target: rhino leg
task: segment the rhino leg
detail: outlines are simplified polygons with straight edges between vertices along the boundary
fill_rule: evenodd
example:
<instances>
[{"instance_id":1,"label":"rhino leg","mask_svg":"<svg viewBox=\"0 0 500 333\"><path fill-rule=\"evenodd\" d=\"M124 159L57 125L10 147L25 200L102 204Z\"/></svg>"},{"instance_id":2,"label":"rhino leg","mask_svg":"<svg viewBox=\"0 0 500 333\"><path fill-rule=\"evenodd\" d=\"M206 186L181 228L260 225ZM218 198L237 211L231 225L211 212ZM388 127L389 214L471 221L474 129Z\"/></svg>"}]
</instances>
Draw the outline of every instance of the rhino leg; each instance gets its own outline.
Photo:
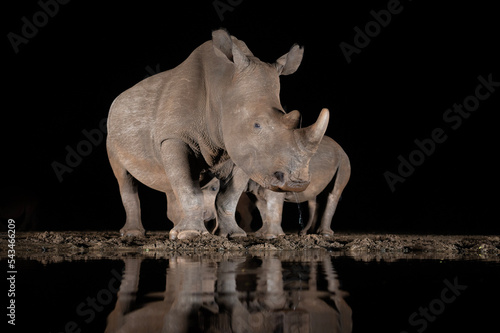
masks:
<instances>
[{"instance_id":1,"label":"rhino leg","mask_svg":"<svg viewBox=\"0 0 500 333\"><path fill-rule=\"evenodd\" d=\"M124 226L120 230L121 236L145 236L145 230L142 224L141 219L140 203L137 188L137 181L133 177L114 157L110 152L109 156L110 163L115 176L118 182L121 197L126 213L126 221Z\"/></svg>"},{"instance_id":2,"label":"rhino leg","mask_svg":"<svg viewBox=\"0 0 500 333\"><path fill-rule=\"evenodd\" d=\"M117 292L117 297L116 304L114 308L107 318L107 326L105 332L118 332L123 329L124 329L130 312L134 305L139 285L140 270L142 259L136 258L127 258L123 260L125 265L122 275L120 286Z\"/></svg>"},{"instance_id":3,"label":"rhino leg","mask_svg":"<svg viewBox=\"0 0 500 333\"><path fill-rule=\"evenodd\" d=\"M174 226L179 223L181 214L179 204L178 206L177 200L173 191L170 187L166 192L167 204L167 217L174 225Z\"/></svg>"},{"instance_id":4,"label":"rhino leg","mask_svg":"<svg viewBox=\"0 0 500 333\"><path fill-rule=\"evenodd\" d=\"M326 206L322 217L320 226L317 231L317 233L322 235L326 237L332 237L334 233L331 227L331 222L336 209L340 194L336 195L335 190L334 193L329 193Z\"/></svg>"},{"instance_id":5,"label":"rhino leg","mask_svg":"<svg viewBox=\"0 0 500 333\"><path fill-rule=\"evenodd\" d=\"M251 224L253 219L252 212L255 208L255 205L246 193L242 193L237 205L236 209L240 215L241 219L238 225L246 232L252 232Z\"/></svg>"},{"instance_id":6,"label":"rhino leg","mask_svg":"<svg viewBox=\"0 0 500 333\"><path fill-rule=\"evenodd\" d=\"M257 196L256 206L258 208L262 218L263 224L261 228L255 232L255 236L267 239L271 239L286 235L281 228L283 205L285 198L285 192L275 192L268 190L264 190L264 196Z\"/></svg>"},{"instance_id":7,"label":"rhino leg","mask_svg":"<svg viewBox=\"0 0 500 333\"><path fill-rule=\"evenodd\" d=\"M184 142L174 139L170 139L163 142L161 146L161 153L166 175L170 186L176 199L178 221L173 221L175 225L171 230L169 235L171 239L189 239L202 234L208 233L203 221L203 196L199 182L199 171L192 151ZM172 196L167 193L168 197Z\"/></svg>"},{"instance_id":8,"label":"rhino leg","mask_svg":"<svg viewBox=\"0 0 500 333\"><path fill-rule=\"evenodd\" d=\"M300 231L300 235L306 235L308 230L312 227L314 229L315 225L316 225L318 217L317 203L316 199L308 201L309 217L308 221L305 227Z\"/></svg>"},{"instance_id":9,"label":"rhino leg","mask_svg":"<svg viewBox=\"0 0 500 333\"><path fill-rule=\"evenodd\" d=\"M247 307L243 305L239 297L239 293L236 288L236 279L239 265L245 262L245 260L225 260L220 262L217 271L217 290L218 294L217 303L219 307L224 309L224 312L229 314L231 331L234 332L253 332L251 325L252 324L251 315ZM227 330L229 331L229 326Z\"/></svg>"},{"instance_id":10,"label":"rhino leg","mask_svg":"<svg viewBox=\"0 0 500 333\"><path fill-rule=\"evenodd\" d=\"M341 195L350 177L351 169L350 163L348 157L344 153L342 157L338 168L334 185L333 189L331 193L329 193L326 207L324 213L322 217L320 226L317 232L319 234L321 234L326 237L332 237L334 233L331 228L331 224L333 216L336 210L337 205Z\"/></svg>"},{"instance_id":11,"label":"rhino leg","mask_svg":"<svg viewBox=\"0 0 500 333\"><path fill-rule=\"evenodd\" d=\"M246 232L237 225L235 218L236 207L241 194L247 186L249 178L242 170L237 167L234 167L232 177L228 177L228 179L221 181L220 188L215 200L216 212L217 216L216 216L219 227L219 235L224 236L228 236L232 238L241 237L246 237Z\"/></svg>"}]
</instances>

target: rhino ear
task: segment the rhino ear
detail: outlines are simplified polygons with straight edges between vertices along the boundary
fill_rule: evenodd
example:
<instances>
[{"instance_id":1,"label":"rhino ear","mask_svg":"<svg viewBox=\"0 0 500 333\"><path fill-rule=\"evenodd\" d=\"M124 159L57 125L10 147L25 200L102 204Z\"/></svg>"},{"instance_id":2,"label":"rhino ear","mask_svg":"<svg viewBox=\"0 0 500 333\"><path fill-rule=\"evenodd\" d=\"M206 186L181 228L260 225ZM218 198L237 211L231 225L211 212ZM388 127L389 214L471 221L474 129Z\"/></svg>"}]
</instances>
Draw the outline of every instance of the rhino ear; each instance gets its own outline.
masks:
<instances>
[{"instance_id":1,"label":"rhino ear","mask_svg":"<svg viewBox=\"0 0 500 333\"><path fill-rule=\"evenodd\" d=\"M233 36L231 36L232 41L243 53L244 54L248 56L253 56L253 54L247 46L246 43L240 40Z\"/></svg>"},{"instance_id":2,"label":"rhino ear","mask_svg":"<svg viewBox=\"0 0 500 333\"><path fill-rule=\"evenodd\" d=\"M298 68L302 60L303 56L304 49L298 45L294 44L288 53L280 57L274 64L280 75L288 75L294 73Z\"/></svg>"},{"instance_id":3,"label":"rhino ear","mask_svg":"<svg viewBox=\"0 0 500 333\"><path fill-rule=\"evenodd\" d=\"M250 61L246 55L235 45L237 44L233 44L232 52L233 56L233 60L237 68L241 70L249 65Z\"/></svg>"},{"instance_id":4,"label":"rhino ear","mask_svg":"<svg viewBox=\"0 0 500 333\"><path fill-rule=\"evenodd\" d=\"M215 52L218 56L221 56L226 58L230 61L234 63L237 68L242 69L249 64L249 60L240 48L233 42L231 37L228 32L224 29L220 29L212 32L212 41Z\"/></svg>"},{"instance_id":5,"label":"rhino ear","mask_svg":"<svg viewBox=\"0 0 500 333\"><path fill-rule=\"evenodd\" d=\"M232 61L233 61L232 47L233 45L231 38L228 32L224 29L220 29L212 32L212 40L213 46L215 51L218 56L223 56Z\"/></svg>"}]
</instances>

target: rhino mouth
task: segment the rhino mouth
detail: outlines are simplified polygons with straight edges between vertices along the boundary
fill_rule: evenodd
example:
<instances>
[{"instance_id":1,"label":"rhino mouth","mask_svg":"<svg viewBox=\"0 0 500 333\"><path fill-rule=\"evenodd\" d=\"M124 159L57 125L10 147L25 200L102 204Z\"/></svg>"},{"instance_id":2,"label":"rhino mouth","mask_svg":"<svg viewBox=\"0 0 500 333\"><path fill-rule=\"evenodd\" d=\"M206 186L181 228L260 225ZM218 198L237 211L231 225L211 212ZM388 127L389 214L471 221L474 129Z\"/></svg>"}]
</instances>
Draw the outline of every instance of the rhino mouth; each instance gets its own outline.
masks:
<instances>
[{"instance_id":1,"label":"rhino mouth","mask_svg":"<svg viewBox=\"0 0 500 333\"><path fill-rule=\"evenodd\" d=\"M208 221L212 220L216 218L214 212L206 210L204 210L203 213L203 218L204 222L210 222Z\"/></svg>"},{"instance_id":2,"label":"rhino mouth","mask_svg":"<svg viewBox=\"0 0 500 333\"><path fill-rule=\"evenodd\" d=\"M285 184L286 185L279 187L280 191L287 192L297 192L304 191L308 186L310 182L308 181L290 181Z\"/></svg>"},{"instance_id":3,"label":"rhino mouth","mask_svg":"<svg viewBox=\"0 0 500 333\"><path fill-rule=\"evenodd\" d=\"M285 174L281 172L275 172L272 177L268 178L267 186L263 186L273 191L280 192L298 192L303 191L306 189L310 182L309 180L299 180L301 179L293 180L286 177L285 178Z\"/></svg>"}]
</instances>

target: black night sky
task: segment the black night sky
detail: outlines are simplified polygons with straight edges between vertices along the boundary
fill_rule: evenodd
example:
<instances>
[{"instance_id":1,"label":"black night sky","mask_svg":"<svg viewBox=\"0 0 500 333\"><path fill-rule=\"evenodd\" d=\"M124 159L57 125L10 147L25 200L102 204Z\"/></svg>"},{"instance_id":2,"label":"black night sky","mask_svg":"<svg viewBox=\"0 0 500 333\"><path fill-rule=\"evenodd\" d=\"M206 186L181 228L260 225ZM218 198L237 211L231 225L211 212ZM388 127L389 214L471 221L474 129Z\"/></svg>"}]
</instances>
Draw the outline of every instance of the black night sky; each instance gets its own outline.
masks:
<instances>
[{"instance_id":1,"label":"black night sky","mask_svg":"<svg viewBox=\"0 0 500 333\"><path fill-rule=\"evenodd\" d=\"M123 225L125 217L116 182L108 162L101 126L115 97L145 77L177 66L198 46L211 38L211 30L223 27L246 44L261 61L273 62L295 43L303 45L306 53L297 73L281 79L281 101L286 110L298 109L303 114L303 126L311 125L323 107L330 108L331 116L327 133L341 145L350 157L353 172L333 220L333 230L360 231L444 233L498 233L500 229L497 216L498 178L497 134L500 91L499 41L500 23L497 11L491 2L442 2L415 0L308 2L235 0L110 2L34 0L5 3L2 12L4 101L1 122L1 163L0 196L4 213L21 202L36 203L37 228L43 230L118 230ZM163 193L140 187L144 227L149 230L170 230L165 214L167 204ZM292 225L298 219L297 206L288 204L286 216ZM56 175L53 162L68 166L72 171ZM79 150L87 156L73 157L71 168L66 160L68 152Z\"/></svg>"}]
</instances>

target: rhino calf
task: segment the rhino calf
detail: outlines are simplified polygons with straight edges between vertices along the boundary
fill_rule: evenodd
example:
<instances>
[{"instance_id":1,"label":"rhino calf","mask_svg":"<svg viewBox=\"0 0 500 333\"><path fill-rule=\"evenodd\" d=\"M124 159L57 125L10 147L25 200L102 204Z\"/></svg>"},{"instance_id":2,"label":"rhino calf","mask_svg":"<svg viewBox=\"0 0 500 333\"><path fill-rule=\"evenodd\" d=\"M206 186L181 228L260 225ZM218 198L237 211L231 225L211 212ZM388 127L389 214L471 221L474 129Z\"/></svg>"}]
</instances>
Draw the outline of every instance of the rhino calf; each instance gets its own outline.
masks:
<instances>
[{"instance_id":1,"label":"rhino calf","mask_svg":"<svg viewBox=\"0 0 500 333\"><path fill-rule=\"evenodd\" d=\"M281 226L283 201L297 203L308 202L309 214L309 218L305 227L301 230L300 234L305 235L311 227L315 226L318 219L318 209L317 196L325 190L329 191L327 200L319 227L316 231L316 233L330 238L334 233L331 227L331 222L341 195L350 178L351 170L349 158L340 145L328 136L324 136L316 153L311 159L310 164L311 180L307 189L302 192L291 192L279 193L268 191L250 180L248 190L254 194L257 198L256 205L262 217L263 225L256 233L257 236L265 238L274 238L284 234Z\"/></svg>"},{"instance_id":2,"label":"rhino calf","mask_svg":"<svg viewBox=\"0 0 500 333\"><path fill-rule=\"evenodd\" d=\"M107 148L109 160L118 184L126 215L126 223L120 231L122 235L144 235L145 230L141 222L140 205L137 189L137 181L166 194L169 208L166 215L175 223L169 234L171 239L188 239L208 232L203 222L204 215L203 198L199 178L201 173L208 171L221 181L215 204L221 234L240 238L246 233L235 223L234 214L239 197L251 179L264 188L275 191L302 191L310 184L309 161L317 149L328 125L329 111L323 108L316 123L306 128L296 128L301 115L298 111L284 112L279 99L280 87L279 76L295 73L302 60L303 49L296 44L273 64L263 62L253 55L244 42L221 29L212 32L212 39L195 49L183 63L172 69L147 78L119 95L111 105L107 125Z\"/></svg>"},{"instance_id":3,"label":"rhino calf","mask_svg":"<svg viewBox=\"0 0 500 333\"><path fill-rule=\"evenodd\" d=\"M304 236L311 227L316 225L318 218L318 211L317 196L325 190L329 191L326 205L319 227L316 232L324 236L331 237L334 233L331 227L331 222L342 192L349 180L351 171L349 158L339 144L329 137L324 136L316 153L310 160L311 181L307 189L302 192L275 192L265 189L250 179L246 191L255 195L256 199L255 205L261 214L263 225L254 235L269 239L284 235L281 225L283 202L308 202L309 212L309 219L305 227L300 233ZM205 199L205 215L207 219L215 218L213 201L219 184L218 180L214 178L202 188Z\"/></svg>"}]
</instances>

